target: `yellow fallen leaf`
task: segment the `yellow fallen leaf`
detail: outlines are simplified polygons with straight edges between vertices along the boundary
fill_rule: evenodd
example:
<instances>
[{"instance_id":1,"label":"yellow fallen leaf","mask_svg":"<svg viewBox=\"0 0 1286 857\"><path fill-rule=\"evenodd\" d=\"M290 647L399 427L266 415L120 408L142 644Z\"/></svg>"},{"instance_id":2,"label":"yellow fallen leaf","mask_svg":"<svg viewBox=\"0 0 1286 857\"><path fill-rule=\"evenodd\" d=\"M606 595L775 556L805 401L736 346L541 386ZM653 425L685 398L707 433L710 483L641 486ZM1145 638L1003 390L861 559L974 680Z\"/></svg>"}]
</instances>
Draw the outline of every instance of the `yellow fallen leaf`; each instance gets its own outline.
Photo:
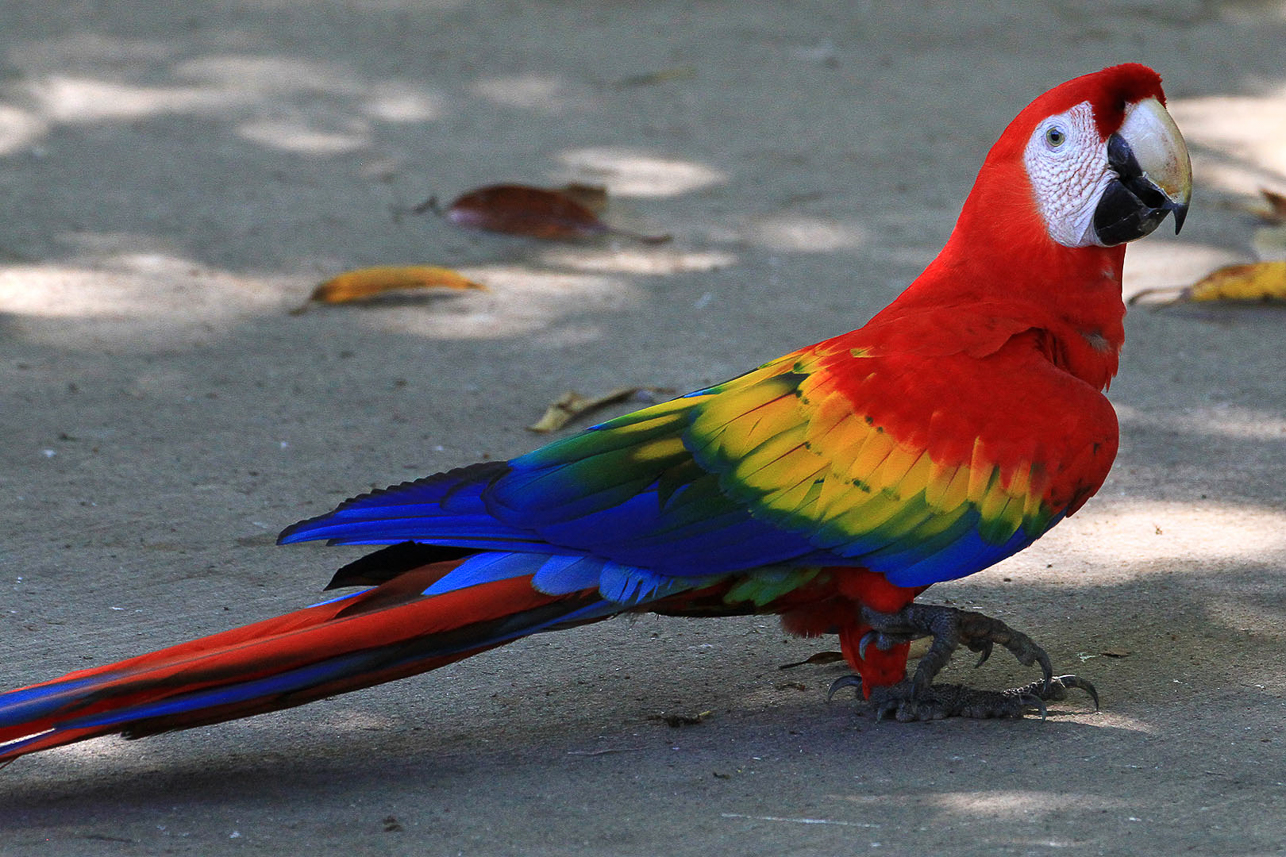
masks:
<instances>
[{"instance_id":1,"label":"yellow fallen leaf","mask_svg":"<svg viewBox=\"0 0 1286 857\"><path fill-rule=\"evenodd\" d=\"M470 280L452 269L437 266L415 265L411 266L377 266L348 271L322 283L314 291L307 302L292 313L297 314L304 311L312 302L338 304L364 300L391 292L412 289L437 288L460 290L486 290L485 286Z\"/></svg>"},{"instance_id":2,"label":"yellow fallen leaf","mask_svg":"<svg viewBox=\"0 0 1286 857\"><path fill-rule=\"evenodd\" d=\"M1286 259L1228 266L1220 268L1188 288L1170 289L1160 288L1142 290L1131 297L1129 303L1135 304L1145 297L1158 294L1170 294L1174 296L1165 305L1190 302L1253 302L1286 301Z\"/></svg>"},{"instance_id":3,"label":"yellow fallen leaf","mask_svg":"<svg viewBox=\"0 0 1286 857\"><path fill-rule=\"evenodd\" d=\"M540 433L546 433L560 429L573 419L601 407L623 401L640 393L664 393L673 391L652 387L620 387L598 397L585 397L573 391L568 391L548 406L543 416L534 424L527 426L528 430Z\"/></svg>"}]
</instances>

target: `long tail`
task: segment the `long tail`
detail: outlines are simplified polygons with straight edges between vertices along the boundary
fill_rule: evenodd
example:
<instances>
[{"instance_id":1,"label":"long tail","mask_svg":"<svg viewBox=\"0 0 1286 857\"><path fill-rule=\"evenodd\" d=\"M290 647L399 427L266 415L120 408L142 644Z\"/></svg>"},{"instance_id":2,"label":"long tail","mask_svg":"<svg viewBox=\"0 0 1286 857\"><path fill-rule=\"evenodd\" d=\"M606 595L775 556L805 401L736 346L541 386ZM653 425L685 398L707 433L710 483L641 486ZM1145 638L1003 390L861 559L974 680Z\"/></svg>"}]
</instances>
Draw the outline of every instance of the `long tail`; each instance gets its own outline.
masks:
<instances>
[{"instance_id":1,"label":"long tail","mask_svg":"<svg viewBox=\"0 0 1286 857\"><path fill-rule=\"evenodd\" d=\"M131 738L214 723L285 708L427 671L536 632L593 622L620 611L623 605L605 602L596 587L550 595L533 588L531 575L508 576L441 591L443 582L463 561L437 562L402 573L376 587L275 618L102 667L70 673L62 678L0 694L0 765L21 755L116 732Z\"/></svg>"}]
</instances>

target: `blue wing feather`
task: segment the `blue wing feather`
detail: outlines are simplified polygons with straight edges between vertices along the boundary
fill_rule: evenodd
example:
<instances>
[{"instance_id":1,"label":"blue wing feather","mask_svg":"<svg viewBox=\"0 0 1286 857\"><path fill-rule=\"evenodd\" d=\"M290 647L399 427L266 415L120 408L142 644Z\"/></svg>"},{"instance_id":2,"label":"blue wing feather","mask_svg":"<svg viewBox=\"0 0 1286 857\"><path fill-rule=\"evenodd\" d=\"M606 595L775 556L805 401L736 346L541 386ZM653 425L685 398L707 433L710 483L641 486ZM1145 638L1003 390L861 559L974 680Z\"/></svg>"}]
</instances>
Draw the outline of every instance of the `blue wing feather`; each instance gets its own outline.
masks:
<instances>
[{"instance_id":1,"label":"blue wing feather","mask_svg":"<svg viewBox=\"0 0 1286 857\"><path fill-rule=\"evenodd\" d=\"M936 513L914 498L889 511L888 519L860 534L836 519L821 527L778 514L770 520L718 462L693 455L688 446L703 442L688 435L696 416L717 387L601 424L510 461L475 465L356 498L330 513L293 526L282 534L283 543L323 538L339 544L390 544L403 541L500 553L507 558L493 566L469 561L434 585L437 592L496 574L533 574L536 587L553 595L598 585L607 599L627 604L666 593L671 580L691 587L712 576L741 573L774 565L863 566L883 573L898 586L919 586L967 574L1016 552L1037 537L1020 530L1002 544L993 543L980 536L976 512L944 531L922 536L916 528ZM764 397L793 395L799 379L777 379Z\"/></svg>"}]
</instances>

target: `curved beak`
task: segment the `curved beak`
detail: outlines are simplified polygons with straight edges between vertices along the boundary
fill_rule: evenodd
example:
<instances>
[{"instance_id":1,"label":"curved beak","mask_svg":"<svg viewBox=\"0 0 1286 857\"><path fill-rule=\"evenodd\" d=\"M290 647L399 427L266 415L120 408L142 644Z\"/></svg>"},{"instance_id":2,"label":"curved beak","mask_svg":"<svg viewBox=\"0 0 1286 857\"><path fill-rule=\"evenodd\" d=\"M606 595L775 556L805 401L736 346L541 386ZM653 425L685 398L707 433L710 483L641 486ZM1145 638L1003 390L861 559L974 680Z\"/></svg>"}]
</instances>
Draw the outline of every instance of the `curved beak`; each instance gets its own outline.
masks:
<instances>
[{"instance_id":1,"label":"curved beak","mask_svg":"<svg viewBox=\"0 0 1286 857\"><path fill-rule=\"evenodd\" d=\"M1157 99L1149 98L1131 105L1119 131L1109 137L1107 144L1108 165L1115 175L1102 195L1095 211L1093 225L1099 244L1113 246L1146 236L1156 229L1168 213L1174 212L1176 234L1181 230L1188 209L1192 186L1191 162L1181 133L1170 115Z\"/></svg>"}]
</instances>

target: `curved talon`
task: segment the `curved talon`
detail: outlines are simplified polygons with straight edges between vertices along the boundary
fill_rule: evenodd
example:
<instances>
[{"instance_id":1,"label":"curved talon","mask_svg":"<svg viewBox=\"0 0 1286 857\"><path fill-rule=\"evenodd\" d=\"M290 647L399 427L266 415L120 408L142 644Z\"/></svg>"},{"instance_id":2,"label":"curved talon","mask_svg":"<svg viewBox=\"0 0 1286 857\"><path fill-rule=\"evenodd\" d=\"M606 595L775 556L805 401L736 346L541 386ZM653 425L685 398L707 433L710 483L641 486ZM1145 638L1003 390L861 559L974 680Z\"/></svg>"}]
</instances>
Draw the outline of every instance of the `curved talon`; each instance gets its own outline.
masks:
<instances>
[{"instance_id":1,"label":"curved talon","mask_svg":"<svg viewBox=\"0 0 1286 857\"><path fill-rule=\"evenodd\" d=\"M1054 679L1065 688L1077 688L1086 691L1090 696L1094 704L1096 712L1100 710L1099 698L1096 689L1092 683L1075 675L1064 675L1059 676Z\"/></svg>"},{"instance_id":2,"label":"curved talon","mask_svg":"<svg viewBox=\"0 0 1286 857\"><path fill-rule=\"evenodd\" d=\"M933 639L928 651L922 656L913 674L896 686L871 688L870 699L877 719L894 717L900 721L938 719L945 717L1022 717L1027 710L1038 711L1043 722L1049 716L1047 701L1065 699L1068 687L1085 689L1099 709L1098 693L1091 683L1075 675L1055 676L1049 655L1028 636L989 616L959 608L911 603L897 612L883 613L863 606L861 618L867 629L858 642L858 656L864 660L871 641L883 652L898 644L927 636ZM988 661L997 645L1004 647L1024 666L1040 665L1042 678L1006 691L983 691L952 684L934 684L934 679L960 647L979 653L977 667ZM834 682L827 699L841 687L861 685L855 676Z\"/></svg>"},{"instance_id":3,"label":"curved talon","mask_svg":"<svg viewBox=\"0 0 1286 857\"><path fill-rule=\"evenodd\" d=\"M1052 664L1047 654L1044 650L1038 647L1036 651L1037 660L1042 668L1044 679L1044 689L1047 694L1054 680Z\"/></svg>"},{"instance_id":4,"label":"curved talon","mask_svg":"<svg viewBox=\"0 0 1286 857\"><path fill-rule=\"evenodd\" d=\"M866 660L865 653L870 642L877 637L875 630L871 630L864 634L859 641L858 650L858 655L861 660Z\"/></svg>"},{"instance_id":5,"label":"curved talon","mask_svg":"<svg viewBox=\"0 0 1286 857\"><path fill-rule=\"evenodd\" d=\"M862 684L861 676L850 674L836 679L830 686L827 693L826 700L829 704L836 692L847 687L854 687L860 691Z\"/></svg>"}]
</instances>

